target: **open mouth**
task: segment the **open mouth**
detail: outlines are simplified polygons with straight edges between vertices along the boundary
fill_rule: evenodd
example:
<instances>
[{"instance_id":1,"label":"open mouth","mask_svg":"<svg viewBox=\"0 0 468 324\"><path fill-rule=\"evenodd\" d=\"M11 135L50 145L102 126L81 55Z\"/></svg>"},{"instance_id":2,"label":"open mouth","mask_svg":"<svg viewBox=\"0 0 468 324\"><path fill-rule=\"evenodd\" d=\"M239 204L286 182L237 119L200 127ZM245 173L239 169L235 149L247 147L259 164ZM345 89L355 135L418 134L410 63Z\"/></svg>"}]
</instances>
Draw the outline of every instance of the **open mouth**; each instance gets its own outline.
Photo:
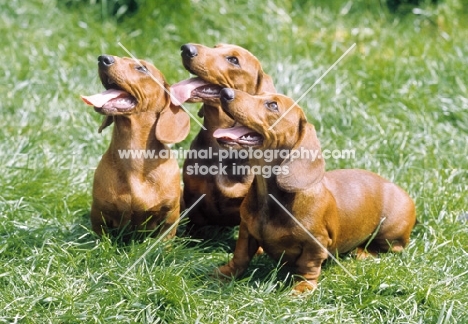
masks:
<instances>
[{"instance_id":1,"label":"open mouth","mask_svg":"<svg viewBox=\"0 0 468 324\"><path fill-rule=\"evenodd\" d=\"M240 145L243 146L260 146L263 142L263 138L260 134L249 128L245 126L234 126L234 127L223 129L217 129L212 135L217 139L218 143L228 146Z\"/></svg>"},{"instance_id":2,"label":"open mouth","mask_svg":"<svg viewBox=\"0 0 468 324\"><path fill-rule=\"evenodd\" d=\"M136 98L135 98L127 92L120 88L116 82L111 78L107 76L107 80L102 80L102 82L106 90L100 93L88 96L80 96L85 103L94 107L96 111L105 114L119 113L123 113L127 112L131 110L136 106L137 102ZM101 79L105 76L103 74Z\"/></svg>"},{"instance_id":3,"label":"open mouth","mask_svg":"<svg viewBox=\"0 0 468 324\"><path fill-rule=\"evenodd\" d=\"M205 81L199 77L196 77L181 81L171 86L171 100L173 104L178 106L186 102L196 102L204 100L219 99L220 92L223 87L215 84L211 84Z\"/></svg>"}]
</instances>

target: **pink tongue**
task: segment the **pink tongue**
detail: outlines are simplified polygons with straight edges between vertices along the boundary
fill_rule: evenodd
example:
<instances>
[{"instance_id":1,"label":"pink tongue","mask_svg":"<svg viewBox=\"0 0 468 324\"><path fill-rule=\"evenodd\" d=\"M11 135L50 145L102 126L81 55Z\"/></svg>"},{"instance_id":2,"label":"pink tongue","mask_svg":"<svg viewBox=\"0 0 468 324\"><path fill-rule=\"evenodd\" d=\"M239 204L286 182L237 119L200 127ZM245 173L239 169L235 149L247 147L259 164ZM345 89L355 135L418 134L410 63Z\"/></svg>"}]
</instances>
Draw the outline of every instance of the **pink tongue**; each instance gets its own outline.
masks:
<instances>
[{"instance_id":1,"label":"pink tongue","mask_svg":"<svg viewBox=\"0 0 468 324\"><path fill-rule=\"evenodd\" d=\"M217 129L212 135L216 138L227 138L235 140L241 137L246 134L256 132L251 129L245 126L235 126L237 127L233 127L225 129Z\"/></svg>"},{"instance_id":2,"label":"pink tongue","mask_svg":"<svg viewBox=\"0 0 468 324\"><path fill-rule=\"evenodd\" d=\"M174 105L179 106L188 100L191 96L193 90L204 85L208 85L208 83L197 77L193 78L181 81L171 86L170 90L171 92L171 100Z\"/></svg>"},{"instance_id":3,"label":"pink tongue","mask_svg":"<svg viewBox=\"0 0 468 324\"><path fill-rule=\"evenodd\" d=\"M128 96L127 92L120 90L110 89L101 93L89 96L81 96L82 100L87 104L98 108L102 108L105 104L111 100L121 96Z\"/></svg>"}]
</instances>

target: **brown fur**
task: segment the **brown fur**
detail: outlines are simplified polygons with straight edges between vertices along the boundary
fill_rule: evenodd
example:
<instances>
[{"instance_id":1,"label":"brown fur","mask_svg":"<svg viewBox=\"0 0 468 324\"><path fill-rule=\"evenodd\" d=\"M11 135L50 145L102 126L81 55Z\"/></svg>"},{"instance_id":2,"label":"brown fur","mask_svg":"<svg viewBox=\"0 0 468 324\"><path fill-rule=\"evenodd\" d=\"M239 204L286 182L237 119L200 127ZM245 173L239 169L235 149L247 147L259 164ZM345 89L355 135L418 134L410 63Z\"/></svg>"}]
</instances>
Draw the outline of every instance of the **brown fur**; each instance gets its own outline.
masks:
<instances>
[{"instance_id":1,"label":"brown fur","mask_svg":"<svg viewBox=\"0 0 468 324\"><path fill-rule=\"evenodd\" d=\"M389 251L400 252L408 243L411 232L416 220L414 203L405 191L396 185L376 174L364 170L350 169L325 172L325 164L323 159L304 159L284 160L278 159L269 163L262 160L251 160L251 165L275 165L288 168L289 173L266 178L258 174L241 206L241 221L238 240L232 260L218 269L217 273L226 276L238 276L245 271L258 246L262 246L265 252L277 259L281 258L297 267L297 273L303 278L294 288L299 292L316 288L322 262L328 257L327 252L293 221L268 194L272 194L331 254L348 252L358 247L359 252L372 254ZM221 92L221 101L226 112L241 124L248 127L263 136L263 144L257 149L303 149L320 151L320 145L313 125L308 123L302 109L296 105L273 129L267 130L288 108L294 105L294 101L282 95L270 94L259 96L252 96L240 91L226 89ZM278 105L277 111L268 108L271 101ZM374 240L368 241L374 233ZM367 244L367 251L363 250Z\"/></svg>"},{"instance_id":2,"label":"brown fur","mask_svg":"<svg viewBox=\"0 0 468 324\"><path fill-rule=\"evenodd\" d=\"M136 159L124 159L119 156L119 150L152 150L157 151L170 149L164 144L182 141L189 132L189 118L187 114L176 107L171 106L169 96L159 84L168 89L165 79L161 72L152 65L144 61L139 61L147 70L143 69L133 59L127 58L110 57L116 62L108 66L99 62L99 75L104 86L122 89L137 99L137 104L131 111L106 113L97 108L96 110L106 115L100 131L114 122L112 137L108 150L104 154L95 171L93 189L93 199L91 213L92 229L99 234L111 229L147 232L154 234L166 230L179 219L180 199L180 176L178 164L175 159ZM167 237L174 236L176 228L174 228Z\"/></svg>"},{"instance_id":3,"label":"brown fur","mask_svg":"<svg viewBox=\"0 0 468 324\"><path fill-rule=\"evenodd\" d=\"M207 225L235 226L240 224L239 207L251 184L253 177L249 176L237 176L229 173L233 163L240 164L246 164L247 160L235 159L222 161L222 165L226 167L227 175L204 175L188 174L188 168L196 164L209 167L213 165L219 166L219 159L215 155L213 159L201 159L187 158L184 163L183 172L184 191L183 195L186 207L190 207L202 194L206 194L203 200L192 209L188 215L192 227L196 228ZM221 44L211 48L196 44L186 44L195 47L197 55L193 57L187 57L182 51L182 60L186 69L209 83L223 87L229 87L241 90L251 94L257 94L265 92L275 92L272 80L263 70L257 58L244 48L233 45ZM196 150L212 148L214 154L219 150L219 146L211 134L219 127L229 127L235 122L223 112L218 98L204 99L204 104L200 110L199 115L204 118L203 124L207 130L200 130L191 145L191 150ZM229 62L227 57L235 57L240 62L238 66Z\"/></svg>"}]
</instances>

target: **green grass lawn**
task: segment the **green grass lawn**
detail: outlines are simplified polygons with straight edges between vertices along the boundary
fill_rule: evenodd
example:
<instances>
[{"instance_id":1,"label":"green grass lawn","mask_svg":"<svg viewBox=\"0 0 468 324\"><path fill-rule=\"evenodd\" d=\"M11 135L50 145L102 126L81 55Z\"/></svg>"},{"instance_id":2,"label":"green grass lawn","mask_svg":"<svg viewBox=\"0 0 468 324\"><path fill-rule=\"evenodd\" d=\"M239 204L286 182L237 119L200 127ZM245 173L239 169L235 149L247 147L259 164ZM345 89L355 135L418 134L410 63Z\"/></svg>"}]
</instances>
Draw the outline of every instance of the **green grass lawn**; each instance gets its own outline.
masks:
<instances>
[{"instance_id":1,"label":"green grass lawn","mask_svg":"<svg viewBox=\"0 0 468 324\"><path fill-rule=\"evenodd\" d=\"M423 5L417 15L405 10L392 14L377 0L321 1L183 1L171 3L144 1L138 13L115 19L102 15L102 5L89 5L95 1L67 1L25 1L14 0L0 2L1 61L0 76L0 322L9 323L435 323L468 323L468 6L464 0L440 0L438 5ZM180 63L179 47L191 41L211 46L221 42L245 46L261 60L265 71L273 77L278 91L298 99L354 42L357 46L300 103L317 130L324 149L356 149L355 160L327 160L327 168L365 168L385 176L405 188L416 201L419 223L413 232L411 244L402 255L388 254L376 259L360 261L346 255L339 258L343 266L356 277L355 281L333 261L325 264L317 291L300 297L290 295L292 271L266 256L255 257L244 278L223 284L209 276L215 267L230 259L236 231L219 232L210 241L198 241L180 236L163 244L153 239L123 245L107 238L98 239L90 229L89 216L93 170L108 145L111 132L97 133L101 117L80 101L79 94L92 94L102 89L97 74L96 57L103 53L125 56L119 41L137 57L152 61L172 84L189 76ZM199 127L193 122L190 138L175 146L187 148ZM199 106L191 105L194 114Z\"/></svg>"}]
</instances>

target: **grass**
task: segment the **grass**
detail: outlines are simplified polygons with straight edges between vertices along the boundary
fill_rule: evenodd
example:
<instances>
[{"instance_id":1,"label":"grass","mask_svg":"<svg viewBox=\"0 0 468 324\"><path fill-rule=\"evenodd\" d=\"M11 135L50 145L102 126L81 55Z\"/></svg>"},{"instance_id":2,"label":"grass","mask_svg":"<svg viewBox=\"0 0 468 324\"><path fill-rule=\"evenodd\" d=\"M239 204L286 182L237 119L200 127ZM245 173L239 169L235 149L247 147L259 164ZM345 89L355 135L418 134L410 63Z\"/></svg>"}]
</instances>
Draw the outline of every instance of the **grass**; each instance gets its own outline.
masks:
<instances>
[{"instance_id":1,"label":"grass","mask_svg":"<svg viewBox=\"0 0 468 324\"><path fill-rule=\"evenodd\" d=\"M374 0L328 1L273 1L181 1L177 10L171 3L143 1L139 11L115 20L110 17L102 18L102 7L84 2L67 7L58 1L10 1L0 4L2 44L0 146L0 323L300 323L467 323L468 180L468 72L468 6L461 0L445 0L436 5L422 5L422 14L403 12L393 14ZM416 200L419 224L414 230L411 243L402 255L384 255L374 260L359 261L345 255L339 260L358 280L354 280L331 261L324 266L318 291L301 297L291 296L291 272L266 256L255 257L244 278L221 284L209 276L215 267L229 260L236 232L218 232L211 241L195 241L182 236L157 245L153 238L124 245L106 238L99 239L90 231L89 216L93 170L109 142L110 132L96 133L101 118L80 102L79 95L94 93L101 88L96 71L96 57L102 53L124 56L119 40L137 56L154 62L171 84L189 76L180 63L179 47L188 41L213 45L220 42L239 44L251 50L262 62L265 70L273 77L278 91L297 98L325 72L346 49L356 42L356 48L300 102L317 129L324 149L356 149L355 160L327 160L327 168L354 167L372 170L399 183ZM193 122L191 136L178 146L187 147L199 127Z\"/></svg>"}]
</instances>

